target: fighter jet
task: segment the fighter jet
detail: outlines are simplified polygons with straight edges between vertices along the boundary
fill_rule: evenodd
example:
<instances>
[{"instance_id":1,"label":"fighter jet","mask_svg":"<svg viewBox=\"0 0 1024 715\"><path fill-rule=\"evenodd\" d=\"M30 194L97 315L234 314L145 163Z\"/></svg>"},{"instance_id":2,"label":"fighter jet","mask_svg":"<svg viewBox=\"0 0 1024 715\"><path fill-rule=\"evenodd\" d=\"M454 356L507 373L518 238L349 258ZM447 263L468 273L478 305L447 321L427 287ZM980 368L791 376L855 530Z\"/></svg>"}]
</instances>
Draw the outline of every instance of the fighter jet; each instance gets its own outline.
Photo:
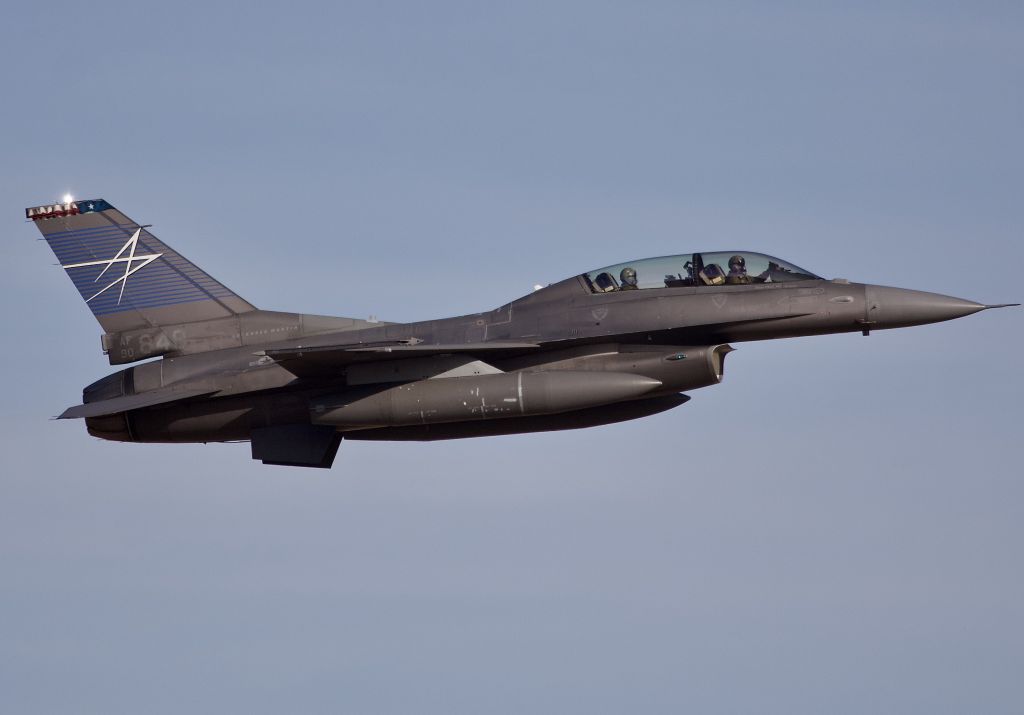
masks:
<instances>
[{"instance_id":1,"label":"fighter jet","mask_svg":"<svg viewBox=\"0 0 1024 715\"><path fill-rule=\"evenodd\" d=\"M37 226L104 331L100 343L112 366L136 363L84 387L83 403L67 409L59 418L84 418L89 434L106 440L157 443L250 442L252 457L266 464L330 468L343 440L436 440L582 428L636 419L675 408L691 399L683 393L720 383L731 342L889 329L945 321L997 307L932 293L824 278L779 258L742 250L697 252L635 260L577 274L486 312L421 322L397 323L261 310L223 285L104 199L76 201L66 196L60 203L26 208L26 218Z\"/></svg>"}]
</instances>

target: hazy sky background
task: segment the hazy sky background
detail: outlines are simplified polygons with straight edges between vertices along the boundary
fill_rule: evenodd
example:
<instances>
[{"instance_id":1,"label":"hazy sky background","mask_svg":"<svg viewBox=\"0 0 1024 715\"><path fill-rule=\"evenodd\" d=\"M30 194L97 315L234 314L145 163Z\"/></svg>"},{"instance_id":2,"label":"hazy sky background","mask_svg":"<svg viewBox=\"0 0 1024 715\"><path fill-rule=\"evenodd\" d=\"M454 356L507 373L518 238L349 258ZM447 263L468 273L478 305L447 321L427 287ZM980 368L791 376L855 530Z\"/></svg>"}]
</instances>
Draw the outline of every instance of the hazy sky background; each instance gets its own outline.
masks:
<instances>
[{"instance_id":1,"label":"hazy sky background","mask_svg":"<svg viewBox=\"0 0 1024 715\"><path fill-rule=\"evenodd\" d=\"M1019 2L817 3L48 3L8 10L0 29L3 253L4 394L0 419L0 711L15 713L952 713L1024 712L1024 492L1020 308L901 331L739 344L722 385L695 392L690 404L653 418L586 431L429 444L344 443L331 472L260 466L245 445L118 445L89 438L81 422L49 421L110 369L99 349L99 328L22 210L63 194L108 199L248 300L263 308L407 321L484 310L577 272L642 256L739 248L774 254L821 274L996 302L1024 299L1024 9Z\"/></svg>"}]
</instances>

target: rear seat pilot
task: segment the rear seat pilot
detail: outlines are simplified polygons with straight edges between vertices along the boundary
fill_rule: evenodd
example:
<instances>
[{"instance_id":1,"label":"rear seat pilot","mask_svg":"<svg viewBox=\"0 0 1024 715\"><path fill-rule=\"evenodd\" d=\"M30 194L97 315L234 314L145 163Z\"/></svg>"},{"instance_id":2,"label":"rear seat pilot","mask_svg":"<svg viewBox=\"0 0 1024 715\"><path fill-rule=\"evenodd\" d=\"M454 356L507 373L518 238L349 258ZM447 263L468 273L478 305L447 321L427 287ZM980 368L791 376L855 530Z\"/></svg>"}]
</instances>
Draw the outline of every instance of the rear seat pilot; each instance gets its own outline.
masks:
<instances>
[{"instance_id":1,"label":"rear seat pilot","mask_svg":"<svg viewBox=\"0 0 1024 715\"><path fill-rule=\"evenodd\" d=\"M625 267L620 273L620 290L638 290L637 279L637 271L632 267Z\"/></svg>"}]
</instances>

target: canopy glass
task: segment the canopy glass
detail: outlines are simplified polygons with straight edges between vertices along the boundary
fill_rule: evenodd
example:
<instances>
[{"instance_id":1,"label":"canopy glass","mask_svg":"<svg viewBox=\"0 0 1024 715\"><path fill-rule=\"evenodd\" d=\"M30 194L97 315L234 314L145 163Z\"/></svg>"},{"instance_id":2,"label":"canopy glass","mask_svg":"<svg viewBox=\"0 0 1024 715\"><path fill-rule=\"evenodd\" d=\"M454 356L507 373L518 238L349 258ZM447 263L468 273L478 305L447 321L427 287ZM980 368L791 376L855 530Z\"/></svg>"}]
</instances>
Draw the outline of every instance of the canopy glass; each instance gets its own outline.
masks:
<instances>
[{"instance_id":1,"label":"canopy glass","mask_svg":"<svg viewBox=\"0 0 1024 715\"><path fill-rule=\"evenodd\" d=\"M618 264L586 273L584 277L593 291L597 293L627 290L693 286L717 286L814 280L821 280L819 276L780 259L763 254L741 251L685 254L644 259Z\"/></svg>"}]
</instances>

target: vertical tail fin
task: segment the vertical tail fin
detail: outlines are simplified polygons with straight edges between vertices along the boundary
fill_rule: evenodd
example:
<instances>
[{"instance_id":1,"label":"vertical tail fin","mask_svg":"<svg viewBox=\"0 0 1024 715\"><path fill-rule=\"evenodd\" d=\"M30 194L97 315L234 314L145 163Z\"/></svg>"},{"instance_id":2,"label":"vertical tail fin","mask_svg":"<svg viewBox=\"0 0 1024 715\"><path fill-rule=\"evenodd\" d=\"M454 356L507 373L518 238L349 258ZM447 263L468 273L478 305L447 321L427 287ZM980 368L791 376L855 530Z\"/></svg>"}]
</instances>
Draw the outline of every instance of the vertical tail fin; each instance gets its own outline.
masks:
<instances>
[{"instance_id":1,"label":"vertical tail fin","mask_svg":"<svg viewBox=\"0 0 1024 715\"><path fill-rule=\"evenodd\" d=\"M34 222L105 332L109 334L138 329L224 318L256 310L253 306L155 237L145 226L139 224L102 199L27 208L26 217Z\"/></svg>"}]
</instances>

